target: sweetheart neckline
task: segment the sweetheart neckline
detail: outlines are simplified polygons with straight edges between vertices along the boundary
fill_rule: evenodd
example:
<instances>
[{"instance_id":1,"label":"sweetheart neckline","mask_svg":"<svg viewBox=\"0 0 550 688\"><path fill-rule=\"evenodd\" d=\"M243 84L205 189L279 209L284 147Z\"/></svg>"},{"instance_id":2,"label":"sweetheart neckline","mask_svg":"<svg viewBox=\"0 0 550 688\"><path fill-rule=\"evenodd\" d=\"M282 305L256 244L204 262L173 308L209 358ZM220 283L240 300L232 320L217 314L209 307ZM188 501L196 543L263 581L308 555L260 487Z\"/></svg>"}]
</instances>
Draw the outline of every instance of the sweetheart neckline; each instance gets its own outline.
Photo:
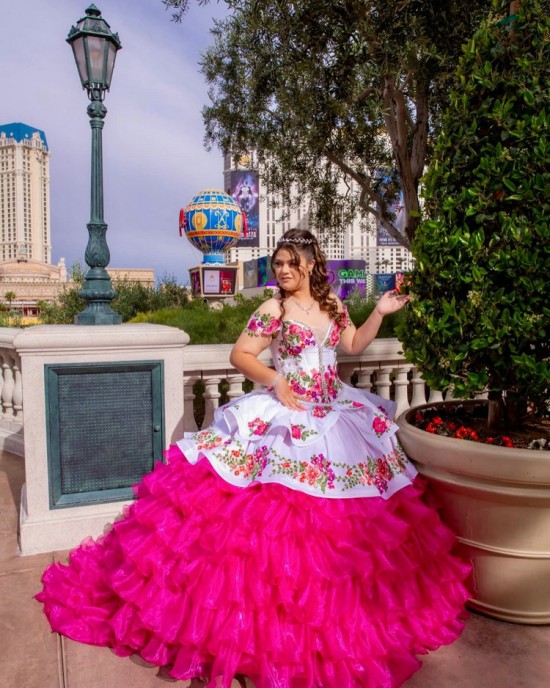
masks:
<instances>
[{"instance_id":1,"label":"sweetheart neckline","mask_svg":"<svg viewBox=\"0 0 550 688\"><path fill-rule=\"evenodd\" d=\"M283 323L287 322L300 324L310 331L313 336L317 345L319 347L325 344L326 341L329 336L332 327L335 323L335 320L330 320L327 328L323 337L320 342L318 340L311 326L298 319L290 318L286 318L281 320L282 324Z\"/></svg>"}]
</instances>

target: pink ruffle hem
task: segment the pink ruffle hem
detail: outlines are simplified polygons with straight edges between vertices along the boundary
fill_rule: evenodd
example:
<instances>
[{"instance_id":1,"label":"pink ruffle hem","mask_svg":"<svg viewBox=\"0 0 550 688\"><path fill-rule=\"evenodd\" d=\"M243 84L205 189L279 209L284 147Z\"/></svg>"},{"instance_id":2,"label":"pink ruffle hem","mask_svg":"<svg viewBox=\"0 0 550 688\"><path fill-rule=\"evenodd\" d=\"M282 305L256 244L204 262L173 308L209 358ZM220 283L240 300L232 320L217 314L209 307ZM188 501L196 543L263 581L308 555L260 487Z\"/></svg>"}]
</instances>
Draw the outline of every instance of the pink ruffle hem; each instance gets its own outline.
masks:
<instances>
[{"instance_id":1,"label":"pink ruffle hem","mask_svg":"<svg viewBox=\"0 0 550 688\"><path fill-rule=\"evenodd\" d=\"M120 656L138 654L147 662L166 667L173 678L216 678L216 685L228 688L235 674L247 675L258 688L396 688L421 666L418 656L456 639L463 626L469 567L452 554L456 538L423 499L424 485L420 479L389 498L322 499L276 484L254 484L245 488L230 485L219 477L204 457L195 466L188 463L176 446L170 448L167 465L161 463L135 488L138 498L106 534L94 542L91 537L70 553L70 565L53 564L43 573L43 591L37 594L53 630L83 643L110 647Z\"/></svg>"}]
</instances>

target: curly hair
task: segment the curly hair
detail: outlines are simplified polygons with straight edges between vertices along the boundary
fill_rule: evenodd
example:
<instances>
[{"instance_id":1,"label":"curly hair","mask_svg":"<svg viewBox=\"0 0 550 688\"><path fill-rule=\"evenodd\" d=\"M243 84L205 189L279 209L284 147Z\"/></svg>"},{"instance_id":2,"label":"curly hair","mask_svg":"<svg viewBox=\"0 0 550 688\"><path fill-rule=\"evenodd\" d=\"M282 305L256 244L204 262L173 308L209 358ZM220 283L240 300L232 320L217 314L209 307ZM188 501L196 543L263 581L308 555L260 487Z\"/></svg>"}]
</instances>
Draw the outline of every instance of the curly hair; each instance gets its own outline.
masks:
<instances>
[{"instance_id":1,"label":"curly hair","mask_svg":"<svg viewBox=\"0 0 550 688\"><path fill-rule=\"evenodd\" d=\"M277 247L271 258L271 267L274 272L274 265L278 252L282 249L287 250L292 256L292 266L303 273L303 269L300 265L301 256L305 257L307 262L313 259L314 263L310 278L310 288L312 297L319 303L320 310L328 313L331 319L336 321L340 326L343 314L338 312L338 303L329 284L326 258L320 247L316 238L309 230L299 229L291 229L284 233L277 243ZM289 295L283 287L279 285L281 300L282 317L284 317L285 309L284 304Z\"/></svg>"}]
</instances>

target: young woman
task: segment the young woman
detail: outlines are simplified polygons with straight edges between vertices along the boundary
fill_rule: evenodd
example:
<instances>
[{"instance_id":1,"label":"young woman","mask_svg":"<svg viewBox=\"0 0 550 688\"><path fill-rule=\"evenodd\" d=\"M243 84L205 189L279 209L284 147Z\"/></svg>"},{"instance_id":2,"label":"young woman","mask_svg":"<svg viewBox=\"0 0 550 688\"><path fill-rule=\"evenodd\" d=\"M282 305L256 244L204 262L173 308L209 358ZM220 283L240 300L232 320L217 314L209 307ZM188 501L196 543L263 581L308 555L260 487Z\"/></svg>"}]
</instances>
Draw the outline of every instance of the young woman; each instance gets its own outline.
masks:
<instances>
[{"instance_id":1,"label":"young woman","mask_svg":"<svg viewBox=\"0 0 550 688\"><path fill-rule=\"evenodd\" d=\"M234 400L217 410L212 426L188 435L168 451L168 464L161 464L136 487L137 500L104 538L85 543L72 552L69 566L53 565L43 574L44 589L39 596L53 629L81 642L111 646L118 655L135 655L176 679L214 680L216 687L229 688L233 676L247 676L257 688L396 688L421 666L416 656L453 641L462 630L468 567L451 554L455 538L423 500L423 486L396 439L392 402L343 384L338 376L335 349L358 354L374 339L384 316L403 307L408 297L384 295L367 321L357 330L328 284L326 262L312 233L293 229L283 236L271 260L281 294L261 305L232 349L231 363L248 378L267 387ZM270 346L275 370L258 360L260 353Z\"/></svg>"}]
</instances>

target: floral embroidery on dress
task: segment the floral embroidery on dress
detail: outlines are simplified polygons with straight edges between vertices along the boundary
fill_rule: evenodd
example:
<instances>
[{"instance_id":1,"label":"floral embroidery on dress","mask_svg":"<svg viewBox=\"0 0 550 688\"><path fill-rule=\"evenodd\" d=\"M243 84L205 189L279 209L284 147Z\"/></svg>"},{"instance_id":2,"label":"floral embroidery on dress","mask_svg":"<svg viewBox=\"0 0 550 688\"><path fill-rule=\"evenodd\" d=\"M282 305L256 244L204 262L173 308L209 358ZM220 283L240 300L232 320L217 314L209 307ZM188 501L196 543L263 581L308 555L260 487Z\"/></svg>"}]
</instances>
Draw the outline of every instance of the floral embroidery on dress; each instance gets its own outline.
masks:
<instances>
[{"instance_id":1,"label":"floral embroidery on dress","mask_svg":"<svg viewBox=\"0 0 550 688\"><path fill-rule=\"evenodd\" d=\"M305 425L301 424L291 424L291 435L293 439L304 441L306 439L311 436L317 435L319 433L316 431L311 429L311 430L306 429Z\"/></svg>"},{"instance_id":2,"label":"floral embroidery on dress","mask_svg":"<svg viewBox=\"0 0 550 688\"><path fill-rule=\"evenodd\" d=\"M265 474L268 480L270 475L283 475L297 482L319 490L323 493L327 490L339 490L343 492L366 486L373 487L381 494L387 491L391 479L404 472L409 462L402 448L398 445L388 454L376 458L368 456L356 465L345 462L330 461L323 453L313 454L306 460L284 455L273 449L263 445L248 452L239 440L225 441L220 435L213 444L213 448L221 446L219 450L213 452L213 457L226 465L234 476L252 481ZM213 431L203 431L205 436Z\"/></svg>"},{"instance_id":3,"label":"floral embroidery on dress","mask_svg":"<svg viewBox=\"0 0 550 688\"><path fill-rule=\"evenodd\" d=\"M344 305L343 307L341 324L340 326L342 330L352 324L349 316L349 312L346 306Z\"/></svg>"},{"instance_id":4,"label":"floral embroidery on dress","mask_svg":"<svg viewBox=\"0 0 550 688\"><path fill-rule=\"evenodd\" d=\"M318 488L324 493L327 489L334 489L334 482L336 477L331 466L331 462L321 453L312 455L308 461L285 458L272 449L272 452L279 461L278 465L273 469L273 474L281 474L289 476L297 480L301 483L306 483L310 486Z\"/></svg>"},{"instance_id":5,"label":"floral embroidery on dress","mask_svg":"<svg viewBox=\"0 0 550 688\"><path fill-rule=\"evenodd\" d=\"M332 409L332 406L322 406L318 405L313 407L312 412L313 416L319 418L325 418Z\"/></svg>"},{"instance_id":6,"label":"floral embroidery on dress","mask_svg":"<svg viewBox=\"0 0 550 688\"><path fill-rule=\"evenodd\" d=\"M257 310L250 318L245 329L246 333L250 336L258 336L262 335L269 336L276 334L280 327L280 320L274 317L270 314L262 314Z\"/></svg>"},{"instance_id":7,"label":"floral embroidery on dress","mask_svg":"<svg viewBox=\"0 0 550 688\"><path fill-rule=\"evenodd\" d=\"M221 452L214 453L214 456L223 463L227 465L235 476L242 476L254 480L261 476L268 463L268 448L264 446L257 448L254 452L246 453L241 443L236 441L237 449L226 448Z\"/></svg>"},{"instance_id":8,"label":"floral embroidery on dress","mask_svg":"<svg viewBox=\"0 0 550 688\"><path fill-rule=\"evenodd\" d=\"M335 400L344 386L338 375L337 369L333 366L327 365L322 374L319 370L313 369L308 373L303 370L288 373L287 377L290 388L296 393L304 397L307 402L323 402Z\"/></svg>"},{"instance_id":9,"label":"floral embroidery on dress","mask_svg":"<svg viewBox=\"0 0 550 688\"><path fill-rule=\"evenodd\" d=\"M224 443L224 438L213 429L207 429L193 434L194 439L197 443L197 449L200 450L204 449L208 450L216 448Z\"/></svg>"},{"instance_id":10,"label":"floral embroidery on dress","mask_svg":"<svg viewBox=\"0 0 550 688\"><path fill-rule=\"evenodd\" d=\"M351 489L359 485L374 485L381 495L388 489L388 484L391 479L397 475L404 472L408 461L402 448L398 444L395 449L389 454L376 459L369 457L364 461L360 462L356 465L332 462L334 466L345 470L345 476L336 478L343 483L342 489Z\"/></svg>"},{"instance_id":11,"label":"floral embroidery on dress","mask_svg":"<svg viewBox=\"0 0 550 688\"><path fill-rule=\"evenodd\" d=\"M310 329L295 322L283 321L283 333L282 340L280 344L278 352L281 359L299 356L306 347L316 345L316 341L313 333Z\"/></svg>"},{"instance_id":12,"label":"floral embroidery on dress","mask_svg":"<svg viewBox=\"0 0 550 688\"><path fill-rule=\"evenodd\" d=\"M270 427L270 423L269 423L257 417L248 423L248 427L250 431L250 435L256 435L261 436L265 434Z\"/></svg>"},{"instance_id":13,"label":"floral embroidery on dress","mask_svg":"<svg viewBox=\"0 0 550 688\"><path fill-rule=\"evenodd\" d=\"M333 323L332 328L331 326L330 334L328 338L328 343L327 341L328 346L335 347L339 344L341 330L336 323Z\"/></svg>"},{"instance_id":14,"label":"floral embroidery on dress","mask_svg":"<svg viewBox=\"0 0 550 688\"><path fill-rule=\"evenodd\" d=\"M338 402L340 406L349 406L355 408L362 408L366 406L363 403L353 400L346 399Z\"/></svg>"},{"instance_id":15,"label":"floral embroidery on dress","mask_svg":"<svg viewBox=\"0 0 550 688\"><path fill-rule=\"evenodd\" d=\"M375 416L372 423L372 427L377 437L381 437L385 433L390 430L392 424L390 420L385 416L379 414L375 414Z\"/></svg>"}]
</instances>

